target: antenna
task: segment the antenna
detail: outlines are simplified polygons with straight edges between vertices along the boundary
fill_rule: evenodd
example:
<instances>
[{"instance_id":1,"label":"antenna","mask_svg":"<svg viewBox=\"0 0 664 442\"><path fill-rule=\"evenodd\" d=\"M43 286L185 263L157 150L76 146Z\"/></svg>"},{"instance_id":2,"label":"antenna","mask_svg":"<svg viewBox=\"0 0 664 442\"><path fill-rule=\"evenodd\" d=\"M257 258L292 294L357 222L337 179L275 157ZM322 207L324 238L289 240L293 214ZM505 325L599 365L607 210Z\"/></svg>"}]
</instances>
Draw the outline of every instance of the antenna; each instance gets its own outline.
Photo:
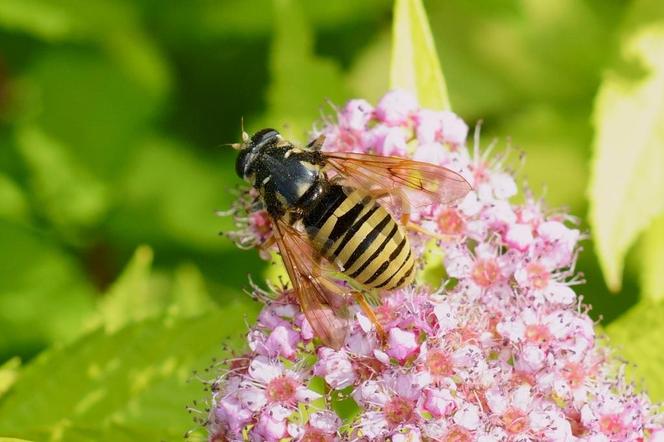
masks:
<instances>
[{"instance_id":1,"label":"antenna","mask_svg":"<svg viewBox=\"0 0 664 442\"><path fill-rule=\"evenodd\" d=\"M248 143L250 139L250 137L249 135L244 129L243 117L241 117L241 121L242 139L243 143Z\"/></svg>"},{"instance_id":2,"label":"antenna","mask_svg":"<svg viewBox=\"0 0 664 442\"><path fill-rule=\"evenodd\" d=\"M250 137L248 133L244 131L243 117L241 117L242 142L240 143L225 143L221 145L224 146L228 146L234 149L235 150L241 150L246 147L250 140Z\"/></svg>"}]
</instances>

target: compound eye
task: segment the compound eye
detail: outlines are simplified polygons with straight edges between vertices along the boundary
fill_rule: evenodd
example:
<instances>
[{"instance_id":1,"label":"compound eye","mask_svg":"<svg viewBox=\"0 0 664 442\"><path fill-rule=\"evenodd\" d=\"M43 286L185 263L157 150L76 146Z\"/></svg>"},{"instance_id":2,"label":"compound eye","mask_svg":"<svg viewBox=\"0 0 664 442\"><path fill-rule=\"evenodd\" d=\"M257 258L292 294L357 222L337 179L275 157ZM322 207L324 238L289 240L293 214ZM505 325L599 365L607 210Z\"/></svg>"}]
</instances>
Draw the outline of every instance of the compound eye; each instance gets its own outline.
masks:
<instances>
[{"instance_id":1,"label":"compound eye","mask_svg":"<svg viewBox=\"0 0 664 442\"><path fill-rule=\"evenodd\" d=\"M279 135L279 132L273 129L269 128L265 128L257 132L252 136L251 143L252 145L257 146L263 145L268 143L272 141L272 140L276 140Z\"/></svg>"},{"instance_id":2,"label":"compound eye","mask_svg":"<svg viewBox=\"0 0 664 442\"><path fill-rule=\"evenodd\" d=\"M249 149L245 149L240 151L236 160L235 167L236 172L239 177L243 179L245 178L245 171L247 164Z\"/></svg>"}]
</instances>

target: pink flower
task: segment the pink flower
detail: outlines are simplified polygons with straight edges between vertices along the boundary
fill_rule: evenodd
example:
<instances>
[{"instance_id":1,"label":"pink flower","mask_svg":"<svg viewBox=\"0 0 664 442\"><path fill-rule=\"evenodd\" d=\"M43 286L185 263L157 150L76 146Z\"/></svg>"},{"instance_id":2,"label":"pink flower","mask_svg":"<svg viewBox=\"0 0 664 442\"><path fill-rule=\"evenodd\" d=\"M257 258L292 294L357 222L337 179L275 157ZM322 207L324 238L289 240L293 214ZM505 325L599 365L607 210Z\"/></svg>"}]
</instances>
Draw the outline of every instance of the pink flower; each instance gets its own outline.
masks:
<instances>
[{"instance_id":1,"label":"pink flower","mask_svg":"<svg viewBox=\"0 0 664 442\"><path fill-rule=\"evenodd\" d=\"M278 405L275 405L261 414L261 415L256 426L251 433L252 440L261 441L274 442L278 441L287 435L287 419L291 412L283 407Z\"/></svg>"},{"instance_id":2,"label":"pink flower","mask_svg":"<svg viewBox=\"0 0 664 442\"><path fill-rule=\"evenodd\" d=\"M301 341L300 335L291 328L281 325L273 329L266 341L265 344L268 356L282 356L287 358L291 358L295 356L297 344Z\"/></svg>"},{"instance_id":3,"label":"pink flower","mask_svg":"<svg viewBox=\"0 0 664 442\"><path fill-rule=\"evenodd\" d=\"M441 145L435 143L442 141L443 117L442 112L429 110L430 109L420 109L414 117L416 124L416 133L419 146L435 145L439 146L441 153L443 150ZM417 153L415 158L417 159Z\"/></svg>"},{"instance_id":4,"label":"pink flower","mask_svg":"<svg viewBox=\"0 0 664 442\"><path fill-rule=\"evenodd\" d=\"M280 363L262 356L258 356L249 364L248 375L242 380L238 391L239 398L245 407L254 411L261 409L265 404L277 404L287 407L294 407L300 402L307 403L319 397L318 393L308 389L302 382L302 376L298 373L287 369Z\"/></svg>"},{"instance_id":5,"label":"pink flower","mask_svg":"<svg viewBox=\"0 0 664 442\"><path fill-rule=\"evenodd\" d=\"M342 422L336 414L330 411L320 411L310 415L308 423L304 426L293 423L289 424L288 429L289 435L299 442L332 442L338 440L336 436L338 430Z\"/></svg>"},{"instance_id":6,"label":"pink flower","mask_svg":"<svg viewBox=\"0 0 664 442\"><path fill-rule=\"evenodd\" d=\"M536 246L541 257L541 261L545 264L551 267L565 267L571 264L579 237L579 231L575 229L570 229L560 222L556 221L549 221L541 224L538 228L538 232L539 240Z\"/></svg>"},{"instance_id":7,"label":"pink flower","mask_svg":"<svg viewBox=\"0 0 664 442\"><path fill-rule=\"evenodd\" d=\"M513 248L520 251L526 251L533 241L532 229L529 225L516 223L509 226L505 234L504 239L506 243Z\"/></svg>"},{"instance_id":8,"label":"pink flower","mask_svg":"<svg viewBox=\"0 0 664 442\"><path fill-rule=\"evenodd\" d=\"M392 433L391 438L392 442L421 442L421 434L420 430L416 427L410 426L406 426Z\"/></svg>"},{"instance_id":9,"label":"pink flower","mask_svg":"<svg viewBox=\"0 0 664 442\"><path fill-rule=\"evenodd\" d=\"M445 389L430 389L426 391L425 402L424 400L423 408L435 417L448 416L454 412L456 408L456 403L450 391Z\"/></svg>"},{"instance_id":10,"label":"pink flower","mask_svg":"<svg viewBox=\"0 0 664 442\"><path fill-rule=\"evenodd\" d=\"M453 417L453 421L458 425L468 430L474 430L478 427L480 422L479 407L475 405L466 403L455 413Z\"/></svg>"},{"instance_id":11,"label":"pink flower","mask_svg":"<svg viewBox=\"0 0 664 442\"><path fill-rule=\"evenodd\" d=\"M413 157L414 160L431 163L433 164L444 165L448 159L448 156L445 150L441 144L433 142L419 145Z\"/></svg>"},{"instance_id":12,"label":"pink flower","mask_svg":"<svg viewBox=\"0 0 664 442\"><path fill-rule=\"evenodd\" d=\"M445 142L455 145L461 145L465 143L468 132L468 127L463 120L451 111L441 111L442 135Z\"/></svg>"},{"instance_id":13,"label":"pink flower","mask_svg":"<svg viewBox=\"0 0 664 442\"><path fill-rule=\"evenodd\" d=\"M453 113L421 109L412 95L394 90L382 98L375 109L364 100L353 100L340 110L336 123L329 121L315 133L327 135L323 150L362 152L403 156L446 166L468 178L475 188L463 199L450 204L414 205L411 220L437 234L435 254L443 257L446 276L436 289L420 284L382 294L374 312L385 334L356 306L349 306L347 339L339 351L320 345L299 306L282 290L267 291L253 286L254 297L267 303L247 335L249 350L241 357L230 359L212 386L212 401L208 422L210 440L267 440L322 441L369 440L398 442L428 440L477 441L611 441L664 439L664 414L625 380L621 362L613 357L608 347L597 343L594 323L572 288L580 280L573 272L581 235L572 218L564 214L553 214L527 195L520 204L510 200L518 191L517 180L502 167L506 159L475 146L472 152L465 146L468 126ZM262 247L272 234L263 212L254 207L255 194L245 192L232 210L239 230L228 235L243 247ZM420 255L427 237L412 235L413 252Z\"/></svg>"},{"instance_id":14,"label":"pink flower","mask_svg":"<svg viewBox=\"0 0 664 442\"><path fill-rule=\"evenodd\" d=\"M414 354L418 350L419 346L416 339L416 335L412 332L402 330L396 327L389 330L388 345L387 354L396 359L402 362Z\"/></svg>"},{"instance_id":15,"label":"pink flower","mask_svg":"<svg viewBox=\"0 0 664 442\"><path fill-rule=\"evenodd\" d=\"M219 401L217 406L215 409L215 420L223 422L228 425L231 432L237 433L241 431L242 427L250 421L252 417L252 411L249 409L243 408L237 397L230 396Z\"/></svg>"},{"instance_id":16,"label":"pink flower","mask_svg":"<svg viewBox=\"0 0 664 442\"><path fill-rule=\"evenodd\" d=\"M318 376L322 376L330 387L334 389L342 389L353 384L356 380L356 376L351 361L344 351L336 351L327 347L319 348L318 355L319 360L314 367L314 374Z\"/></svg>"},{"instance_id":17,"label":"pink flower","mask_svg":"<svg viewBox=\"0 0 664 442\"><path fill-rule=\"evenodd\" d=\"M402 156L405 154L407 147L407 131L400 127L393 127L379 126L370 132L369 138L370 147L373 152L380 155L389 156Z\"/></svg>"},{"instance_id":18,"label":"pink flower","mask_svg":"<svg viewBox=\"0 0 664 442\"><path fill-rule=\"evenodd\" d=\"M378 120L389 126L396 126L407 125L410 119L418 109L417 99L411 93L400 90L396 90L387 93L379 102L375 110L375 114Z\"/></svg>"},{"instance_id":19,"label":"pink flower","mask_svg":"<svg viewBox=\"0 0 664 442\"><path fill-rule=\"evenodd\" d=\"M348 102L340 113L339 116L339 125L347 129L355 131L363 131L372 118L374 111L373 106L365 100L361 99L355 99Z\"/></svg>"}]
</instances>

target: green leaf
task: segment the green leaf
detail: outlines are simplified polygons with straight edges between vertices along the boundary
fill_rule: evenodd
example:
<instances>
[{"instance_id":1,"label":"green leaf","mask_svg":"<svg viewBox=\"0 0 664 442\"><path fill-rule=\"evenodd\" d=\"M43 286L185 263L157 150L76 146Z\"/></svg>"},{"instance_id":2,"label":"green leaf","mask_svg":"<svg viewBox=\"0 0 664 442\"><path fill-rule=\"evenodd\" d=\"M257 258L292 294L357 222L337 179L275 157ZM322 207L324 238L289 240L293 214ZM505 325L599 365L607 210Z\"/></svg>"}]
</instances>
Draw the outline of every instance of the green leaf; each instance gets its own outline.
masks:
<instances>
[{"instance_id":1,"label":"green leaf","mask_svg":"<svg viewBox=\"0 0 664 442\"><path fill-rule=\"evenodd\" d=\"M664 400L664 354L661 350L661 344L664 340L664 302L657 303L645 300L609 325L606 330L611 340L612 347L616 348L619 354L631 363L637 364L635 367L630 367L630 374L637 383L644 381L645 388L652 400L656 402Z\"/></svg>"},{"instance_id":2,"label":"green leaf","mask_svg":"<svg viewBox=\"0 0 664 442\"><path fill-rule=\"evenodd\" d=\"M130 2L121 2L109 0L99 0L92 2L81 0L61 0L57 2L45 0L3 0L0 4L0 27L16 31L21 31L50 42L73 41L84 41L98 44L149 92L156 96L163 95L170 88L170 73L157 47L140 26L135 5Z\"/></svg>"},{"instance_id":3,"label":"green leaf","mask_svg":"<svg viewBox=\"0 0 664 442\"><path fill-rule=\"evenodd\" d=\"M0 173L0 218L17 222L18 221L27 221L29 214L29 206L25 195L23 189L8 176L4 174Z\"/></svg>"},{"instance_id":4,"label":"green leaf","mask_svg":"<svg viewBox=\"0 0 664 442\"><path fill-rule=\"evenodd\" d=\"M215 210L230 208L234 197L230 190L237 181L219 168L223 161L232 159L223 151L219 151L220 156L207 158L196 155L192 146L157 137L153 137L133 146L132 154L127 158L127 167L118 187L123 199L109 227L116 241L126 241L128 246L138 243L149 243L157 248L165 242L170 247L177 243L197 248L204 251L216 251L234 248L231 242L218 237L219 231L230 230L233 226L231 217L218 217L214 215Z\"/></svg>"},{"instance_id":5,"label":"green leaf","mask_svg":"<svg viewBox=\"0 0 664 442\"><path fill-rule=\"evenodd\" d=\"M444 78L425 11L421 0L396 0L394 9L392 51L390 75L390 87L394 89L403 89L413 92L418 98L423 107L438 109L447 109L451 107Z\"/></svg>"},{"instance_id":6,"label":"green leaf","mask_svg":"<svg viewBox=\"0 0 664 442\"><path fill-rule=\"evenodd\" d=\"M133 26L121 32L114 32L102 39L107 52L127 74L131 78L153 97L158 98L164 97L170 90L172 81L171 74L163 55L153 41L137 27Z\"/></svg>"},{"instance_id":7,"label":"green leaf","mask_svg":"<svg viewBox=\"0 0 664 442\"><path fill-rule=\"evenodd\" d=\"M344 423L349 423L363 411L351 395L352 389L350 386L340 391L335 389L332 393L331 407Z\"/></svg>"},{"instance_id":8,"label":"green leaf","mask_svg":"<svg viewBox=\"0 0 664 442\"><path fill-rule=\"evenodd\" d=\"M4 0L0 4L0 26L17 31L21 31L49 41L76 40L94 37L110 30L114 27L122 27L132 20L132 12L127 3L107 0L101 0L91 3L84 0L63 0L56 2L45 0Z\"/></svg>"},{"instance_id":9,"label":"green leaf","mask_svg":"<svg viewBox=\"0 0 664 442\"><path fill-rule=\"evenodd\" d=\"M10 438L0 437L0 442L32 442L25 439Z\"/></svg>"},{"instance_id":10,"label":"green leaf","mask_svg":"<svg viewBox=\"0 0 664 442\"><path fill-rule=\"evenodd\" d=\"M589 191L591 205L590 218L600 263L608 286L613 290L620 290L625 255L638 236L664 208L664 79L664 7L658 6L659 22L655 20L654 11L643 19L642 25L633 27L621 41L621 55L624 63L606 75L596 98L593 120L596 131L592 164L592 175ZM636 2L635 6L640 7L649 2Z\"/></svg>"},{"instance_id":11,"label":"green leaf","mask_svg":"<svg viewBox=\"0 0 664 442\"><path fill-rule=\"evenodd\" d=\"M139 246L119 277L113 284L99 303L97 314L91 317L86 324L86 329L91 331L101 326L108 332L114 332L130 324L165 314L172 318L196 316L214 310L218 307L209 296L201 272L192 264L177 266L174 276L152 272L153 252L149 246Z\"/></svg>"},{"instance_id":12,"label":"green leaf","mask_svg":"<svg viewBox=\"0 0 664 442\"><path fill-rule=\"evenodd\" d=\"M316 56L314 52L314 35L298 0L275 0L274 38L272 45L270 64L272 79L268 93L268 111L261 125L285 130L287 137L300 142L304 141L313 121L318 118L326 98L334 102L338 102L349 97L345 86L340 67L331 60Z\"/></svg>"},{"instance_id":13,"label":"green leaf","mask_svg":"<svg viewBox=\"0 0 664 442\"><path fill-rule=\"evenodd\" d=\"M166 289L158 290L151 278L151 266L153 258L153 251L148 246L140 246L135 252L132 258L118 279L111 287L100 303L98 319L108 332L116 331L128 324L142 320L157 315L164 310L166 303ZM94 323L90 325L91 329L95 327Z\"/></svg>"},{"instance_id":14,"label":"green leaf","mask_svg":"<svg viewBox=\"0 0 664 442\"><path fill-rule=\"evenodd\" d=\"M222 310L194 318L182 320L166 320L162 317L130 325L111 335L100 329L69 346L48 352L26 367L12 389L0 403L0 434L43 440L54 439L72 441L179 440L186 431L196 427L184 407L197 399L207 399L210 393L203 390L201 383L192 379L192 371L209 365L213 357L221 355L220 345L231 335L235 338L234 342L242 342L246 306L237 303ZM200 375L211 380L216 374L215 370L206 371Z\"/></svg>"},{"instance_id":15,"label":"green leaf","mask_svg":"<svg viewBox=\"0 0 664 442\"><path fill-rule=\"evenodd\" d=\"M21 365L21 360L17 356L6 361L4 364L0 365L0 398L10 389L18 377Z\"/></svg>"},{"instance_id":16,"label":"green leaf","mask_svg":"<svg viewBox=\"0 0 664 442\"><path fill-rule=\"evenodd\" d=\"M382 32L376 36L367 46L361 49L361 51L355 59L348 73L348 82L355 95L364 98L370 102L377 102L385 93L389 88L389 79L385 72L389 72L390 66L391 36L389 32Z\"/></svg>"},{"instance_id":17,"label":"green leaf","mask_svg":"<svg viewBox=\"0 0 664 442\"><path fill-rule=\"evenodd\" d=\"M418 273L416 277L417 283L429 286L433 292L440 287L446 276L446 273L444 265L444 252L437 245L435 240L430 240L427 243L421 258L421 261L424 266Z\"/></svg>"},{"instance_id":18,"label":"green leaf","mask_svg":"<svg viewBox=\"0 0 664 442\"><path fill-rule=\"evenodd\" d=\"M587 209L587 201L580 189L586 188L588 180L587 161L588 139L593 135L586 119L587 111L573 111L567 106L555 106L548 104L540 104L514 111L497 122L492 123L486 131L482 130L482 137L486 140L503 139L507 133L512 141L500 142L499 149L504 145L523 146L526 159L520 174L527 182L528 186L534 195L546 195L547 205L551 207L569 207L572 213L584 213ZM524 198L526 194L522 193L516 196L517 200Z\"/></svg>"},{"instance_id":19,"label":"green leaf","mask_svg":"<svg viewBox=\"0 0 664 442\"><path fill-rule=\"evenodd\" d=\"M629 3L623 2L560 0L552 2L509 0L448 0L425 2L438 52L444 61L445 78L455 112L467 118L482 118L487 122L486 129L491 129L493 125L504 117L511 118L517 112L531 110L543 104L561 106L561 114L567 114L571 109L578 108L583 112L581 118L587 117L591 100L597 89L598 71L614 53L608 48L615 37L616 24ZM513 135L509 132L502 131L499 136ZM583 138L584 150L589 142Z\"/></svg>"},{"instance_id":20,"label":"green leaf","mask_svg":"<svg viewBox=\"0 0 664 442\"><path fill-rule=\"evenodd\" d=\"M30 184L39 207L49 219L65 233L70 234L78 227L89 226L98 222L108 208L110 196L108 189L100 182L61 144L36 127L27 126L17 130L17 144L30 173Z\"/></svg>"},{"instance_id":21,"label":"green leaf","mask_svg":"<svg viewBox=\"0 0 664 442\"><path fill-rule=\"evenodd\" d=\"M87 316L94 311L94 289L80 269L77 259L64 251L50 238L31 229L0 220L0 305L0 360L16 355L28 357L52 343L67 341L75 337L80 331Z\"/></svg>"},{"instance_id":22,"label":"green leaf","mask_svg":"<svg viewBox=\"0 0 664 442\"><path fill-rule=\"evenodd\" d=\"M172 293L172 300L167 312L172 316L180 316L185 317L198 315L216 309L216 305L212 300L207 290L203 276L196 266L189 264L178 266L175 271Z\"/></svg>"},{"instance_id":23,"label":"green leaf","mask_svg":"<svg viewBox=\"0 0 664 442\"><path fill-rule=\"evenodd\" d=\"M6 29L25 31L46 40L57 40L62 38L70 33L73 25L71 18L62 8L52 3L39 0L6 0L0 3L0 26ZM37 9L40 13L34 13Z\"/></svg>"},{"instance_id":24,"label":"green leaf","mask_svg":"<svg viewBox=\"0 0 664 442\"><path fill-rule=\"evenodd\" d=\"M111 181L124 171L137 139L143 135L156 115L160 101L141 79L134 78L127 67L96 51L79 51L61 47L58 51L47 51L31 64L24 78L25 87L37 96L29 110L30 122L59 143L75 161L88 169L87 173L94 176L103 182Z\"/></svg>"},{"instance_id":25,"label":"green leaf","mask_svg":"<svg viewBox=\"0 0 664 442\"><path fill-rule=\"evenodd\" d=\"M640 277L642 294L651 299L659 302L664 301L664 216L660 216L648 229L641 240L640 253L641 270Z\"/></svg>"}]
</instances>

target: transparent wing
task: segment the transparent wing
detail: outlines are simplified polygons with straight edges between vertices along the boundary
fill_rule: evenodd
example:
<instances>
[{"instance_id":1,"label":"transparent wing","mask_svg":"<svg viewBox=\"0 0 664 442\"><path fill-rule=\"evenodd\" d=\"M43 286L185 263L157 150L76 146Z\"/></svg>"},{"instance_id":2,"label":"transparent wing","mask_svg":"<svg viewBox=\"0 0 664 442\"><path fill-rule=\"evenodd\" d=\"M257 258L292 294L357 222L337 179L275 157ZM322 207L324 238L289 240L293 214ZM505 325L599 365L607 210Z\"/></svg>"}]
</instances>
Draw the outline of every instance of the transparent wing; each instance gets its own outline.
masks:
<instances>
[{"instance_id":1,"label":"transparent wing","mask_svg":"<svg viewBox=\"0 0 664 442\"><path fill-rule=\"evenodd\" d=\"M447 204L463 197L472 189L471 185L459 174L444 167L428 163L397 157L368 154L337 152L326 152L324 155L329 166L342 176L344 180L355 187L363 188L376 193L382 192L403 197L413 206L420 206L435 203Z\"/></svg>"},{"instance_id":2,"label":"transparent wing","mask_svg":"<svg viewBox=\"0 0 664 442\"><path fill-rule=\"evenodd\" d=\"M275 238L283 261L292 284L295 297L316 335L326 345L338 349L343 346L348 328L347 320L342 315L344 308L343 289L325 275L328 271L322 268L320 261L316 259L317 254L313 249L304 234L281 220L273 220Z\"/></svg>"}]
</instances>

